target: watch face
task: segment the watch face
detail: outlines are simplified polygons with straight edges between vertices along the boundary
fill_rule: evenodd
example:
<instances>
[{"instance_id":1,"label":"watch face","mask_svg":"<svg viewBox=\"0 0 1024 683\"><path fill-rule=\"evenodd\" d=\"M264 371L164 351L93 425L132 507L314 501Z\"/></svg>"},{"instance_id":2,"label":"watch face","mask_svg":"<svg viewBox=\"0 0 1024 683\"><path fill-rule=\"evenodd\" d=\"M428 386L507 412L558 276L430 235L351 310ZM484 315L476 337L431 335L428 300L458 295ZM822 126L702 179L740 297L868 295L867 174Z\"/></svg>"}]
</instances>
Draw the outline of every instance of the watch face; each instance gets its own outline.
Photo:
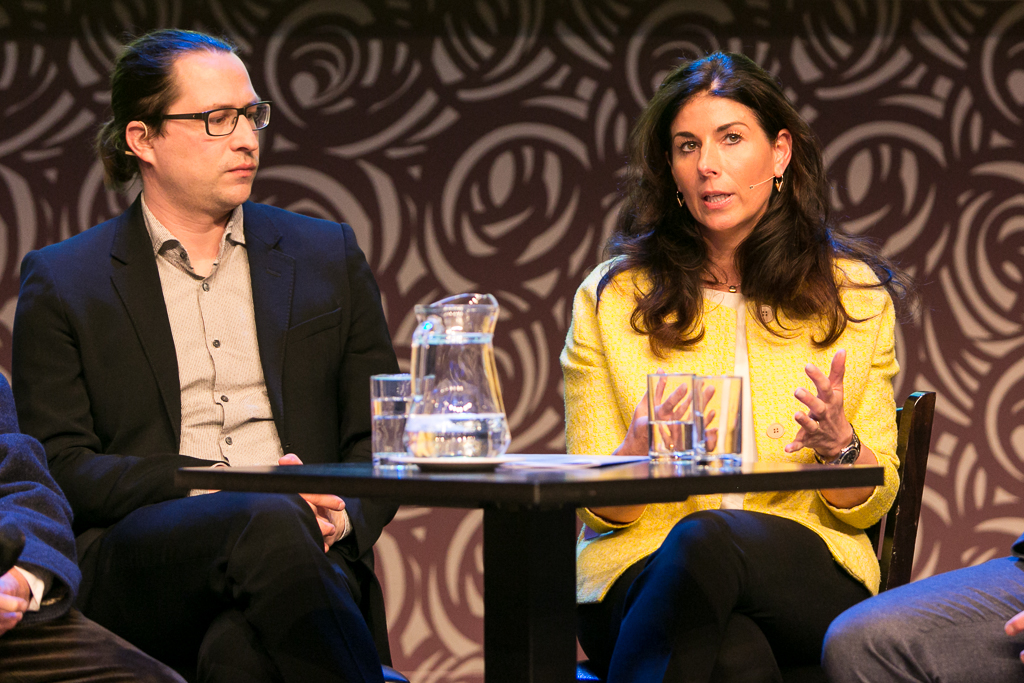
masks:
<instances>
[{"instance_id":1,"label":"watch face","mask_svg":"<svg viewBox=\"0 0 1024 683\"><path fill-rule=\"evenodd\" d=\"M849 450L844 450L835 462L838 464L854 464L859 456L859 449L851 447Z\"/></svg>"},{"instance_id":2,"label":"watch face","mask_svg":"<svg viewBox=\"0 0 1024 683\"><path fill-rule=\"evenodd\" d=\"M835 462L838 464L854 464L859 457L861 449L861 444L855 432L854 434L853 442L843 450Z\"/></svg>"}]
</instances>

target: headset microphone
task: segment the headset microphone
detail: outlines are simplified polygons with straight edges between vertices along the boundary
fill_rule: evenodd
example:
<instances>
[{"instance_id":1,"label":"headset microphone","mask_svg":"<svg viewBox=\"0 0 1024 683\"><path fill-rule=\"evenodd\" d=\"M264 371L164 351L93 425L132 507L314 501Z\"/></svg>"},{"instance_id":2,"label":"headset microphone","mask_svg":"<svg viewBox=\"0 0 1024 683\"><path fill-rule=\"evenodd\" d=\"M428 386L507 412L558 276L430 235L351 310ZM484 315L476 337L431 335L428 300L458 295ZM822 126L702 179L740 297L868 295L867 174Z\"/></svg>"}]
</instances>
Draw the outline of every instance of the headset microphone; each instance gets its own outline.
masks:
<instances>
[{"instance_id":1,"label":"headset microphone","mask_svg":"<svg viewBox=\"0 0 1024 683\"><path fill-rule=\"evenodd\" d=\"M750 185L748 189L752 189L757 186L771 181L775 179L774 176L755 184L751 185Z\"/></svg>"}]
</instances>

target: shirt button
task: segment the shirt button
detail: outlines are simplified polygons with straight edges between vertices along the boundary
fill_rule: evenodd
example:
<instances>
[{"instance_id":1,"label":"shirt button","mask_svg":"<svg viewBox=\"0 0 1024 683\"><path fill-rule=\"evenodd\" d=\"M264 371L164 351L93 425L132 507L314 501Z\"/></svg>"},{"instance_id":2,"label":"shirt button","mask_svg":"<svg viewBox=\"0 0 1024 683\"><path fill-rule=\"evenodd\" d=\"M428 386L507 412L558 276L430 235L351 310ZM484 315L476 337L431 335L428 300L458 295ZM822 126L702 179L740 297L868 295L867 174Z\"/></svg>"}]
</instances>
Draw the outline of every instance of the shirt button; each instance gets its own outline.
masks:
<instances>
[{"instance_id":1,"label":"shirt button","mask_svg":"<svg viewBox=\"0 0 1024 683\"><path fill-rule=\"evenodd\" d=\"M225 443L230 446L233 442L232 437L229 436L225 438Z\"/></svg>"},{"instance_id":2,"label":"shirt button","mask_svg":"<svg viewBox=\"0 0 1024 683\"><path fill-rule=\"evenodd\" d=\"M210 288L209 283L205 282L202 283L202 288L203 290L208 292Z\"/></svg>"},{"instance_id":3,"label":"shirt button","mask_svg":"<svg viewBox=\"0 0 1024 683\"><path fill-rule=\"evenodd\" d=\"M229 398L225 395L223 395L220 397L222 402L228 402L229 400Z\"/></svg>"},{"instance_id":4,"label":"shirt button","mask_svg":"<svg viewBox=\"0 0 1024 683\"><path fill-rule=\"evenodd\" d=\"M778 439L782 437L785 433L785 429L782 424L776 422L772 424L767 428L766 433L770 438L774 439Z\"/></svg>"},{"instance_id":5,"label":"shirt button","mask_svg":"<svg viewBox=\"0 0 1024 683\"><path fill-rule=\"evenodd\" d=\"M213 340L212 344L214 348L219 348L220 346L221 345L219 340Z\"/></svg>"}]
</instances>

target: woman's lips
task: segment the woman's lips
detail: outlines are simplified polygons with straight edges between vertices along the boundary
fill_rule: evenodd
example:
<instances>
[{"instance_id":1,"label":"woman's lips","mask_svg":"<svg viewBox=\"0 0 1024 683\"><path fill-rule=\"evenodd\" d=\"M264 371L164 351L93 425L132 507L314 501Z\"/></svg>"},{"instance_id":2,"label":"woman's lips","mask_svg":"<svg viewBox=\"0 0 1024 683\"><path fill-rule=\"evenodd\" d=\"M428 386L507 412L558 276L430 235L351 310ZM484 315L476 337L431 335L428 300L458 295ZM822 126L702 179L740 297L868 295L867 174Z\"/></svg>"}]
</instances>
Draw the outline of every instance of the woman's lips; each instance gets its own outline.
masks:
<instances>
[{"instance_id":1,"label":"woman's lips","mask_svg":"<svg viewBox=\"0 0 1024 683\"><path fill-rule=\"evenodd\" d=\"M702 201L706 207L713 209L725 207L732 198L732 194L726 193L711 193L709 194L702 195Z\"/></svg>"}]
</instances>

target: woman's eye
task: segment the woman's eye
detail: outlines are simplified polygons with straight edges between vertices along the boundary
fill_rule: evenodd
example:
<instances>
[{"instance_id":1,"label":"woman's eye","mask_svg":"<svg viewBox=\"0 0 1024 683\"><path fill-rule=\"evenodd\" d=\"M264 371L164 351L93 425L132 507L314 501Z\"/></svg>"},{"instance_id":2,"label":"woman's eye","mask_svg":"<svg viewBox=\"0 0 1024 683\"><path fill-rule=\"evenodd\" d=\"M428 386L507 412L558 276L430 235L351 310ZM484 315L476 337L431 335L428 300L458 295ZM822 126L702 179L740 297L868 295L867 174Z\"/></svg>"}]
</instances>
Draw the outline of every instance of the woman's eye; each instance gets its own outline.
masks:
<instances>
[{"instance_id":1,"label":"woman's eye","mask_svg":"<svg viewBox=\"0 0 1024 683\"><path fill-rule=\"evenodd\" d=\"M726 140L731 143L739 142L742 138L740 134L734 133L728 133L726 136Z\"/></svg>"},{"instance_id":2,"label":"woman's eye","mask_svg":"<svg viewBox=\"0 0 1024 683\"><path fill-rule=\"evenodd\" d=\"M691 141L687 141L680 144L678 148L680 152L684 153L691 152L695 150L697 146L695 142Z\"/></svg>"}]
</instances>

